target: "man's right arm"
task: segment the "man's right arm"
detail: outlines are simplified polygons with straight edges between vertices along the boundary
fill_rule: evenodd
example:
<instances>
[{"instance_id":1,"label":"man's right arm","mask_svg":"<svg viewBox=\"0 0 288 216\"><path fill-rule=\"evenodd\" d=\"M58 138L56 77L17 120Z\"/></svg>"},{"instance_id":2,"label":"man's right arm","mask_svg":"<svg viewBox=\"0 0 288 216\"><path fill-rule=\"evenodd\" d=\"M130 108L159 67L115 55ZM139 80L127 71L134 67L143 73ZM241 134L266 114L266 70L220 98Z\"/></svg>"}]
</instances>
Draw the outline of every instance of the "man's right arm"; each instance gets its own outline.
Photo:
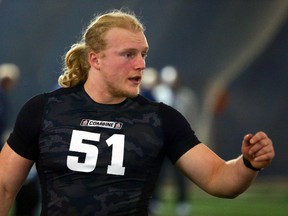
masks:
<instances>
[{"instance_id":1,"label":"man's right arm","mask_svg":"<svg viewBox=\"0 0 288 216\"><path fill-rule=\"evenodd\" d=\"M2 149L0 156L0 204L1 202L0 209L0 216L4 216L8 215L9 211L13 204L15 198L17 194L25 180L34 162L25 158L24 158L18 154L6 143Z\"/></svg>"}]
</instances>

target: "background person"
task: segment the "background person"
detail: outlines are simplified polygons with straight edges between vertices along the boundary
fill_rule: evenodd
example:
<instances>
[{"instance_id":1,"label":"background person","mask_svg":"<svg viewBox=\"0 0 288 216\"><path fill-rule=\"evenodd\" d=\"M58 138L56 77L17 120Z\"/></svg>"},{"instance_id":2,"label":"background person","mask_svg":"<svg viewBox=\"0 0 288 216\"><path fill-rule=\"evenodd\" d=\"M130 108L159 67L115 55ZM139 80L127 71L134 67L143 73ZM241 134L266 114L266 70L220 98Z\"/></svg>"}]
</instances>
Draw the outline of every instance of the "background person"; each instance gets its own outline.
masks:
<instances>
[{"instance_id":1,"label":"background person","mask_svg":"<svg viewBox=\"0 0 288 216\"><path fill-rule=\"evenodd\" d=\"M3 143L5 143L7 139L10 132L10 128L8 128L8 122L12 105L11 105L8 97L8 93L16 88L18 81L20 77L20 70L18 66L12 63L4 63L0 65L0 126L1 148ZM39 188L38 179L35 166L33 166L27 178L16 197L14 212L15 216L31 216L36 215L39 205Z\"/></svg>"},{"instance_id":2,"label":"background person","mask_svg":"<svg viewBox=\"0 0 288 216\"><path fill-rule=\"evenodd\" d=\"M196 93L190 88L184 85L181 79L181 75L175 67L171 65L167 65L161 69L159 76L159 81L158 85L154 86L152 92L158 102L163 102L173 107L177 110L186 118L189 123L193 128L197 128L197 124L199 113L199 108L198 99ZM191 215L191 203L189 200L189 196L191 193L189 185L185 176L172 166L169 161L165 160L157 185L153 194L152 201L150 206L150 210L153 215L161 215L163 208L163 198L161 194L163 184L168 178L172 180L173 188L176 189L176 198L175 215L182 216Z\"/></svg>"},{"instance_id":3,"label":"background person","mask_svg":"<svg viewBox=\"0 0 288 216\"><path fill-rule=\"evenodd\" d=\"M0 149L1 151L2 143L6 142L5 138L7 138L5 135L6 130L8 130L8 118L9 110L11 107L10 102L8 99L8 93L14 89L18 81L20 73L19 67L17 65L10 63L4 63L0 65L0 138L1 142Z\"/></svg>"}]
</instances>

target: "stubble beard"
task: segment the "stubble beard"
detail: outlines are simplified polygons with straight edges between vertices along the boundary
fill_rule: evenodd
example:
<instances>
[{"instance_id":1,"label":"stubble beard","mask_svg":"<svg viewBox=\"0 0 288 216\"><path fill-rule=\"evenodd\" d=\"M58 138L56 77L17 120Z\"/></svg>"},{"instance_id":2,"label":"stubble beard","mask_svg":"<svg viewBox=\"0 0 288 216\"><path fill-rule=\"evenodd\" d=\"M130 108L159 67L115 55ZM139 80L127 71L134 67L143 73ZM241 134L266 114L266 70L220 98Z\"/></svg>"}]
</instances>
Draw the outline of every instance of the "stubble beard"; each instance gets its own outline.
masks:
<instances>
[{"instance_id":1,"label":"stubble beard","mask_svg":"<svg viewBox=\"0 0 288 216\"><path fill-rule=\"evenodd\" d=\"M135 91L127 90L126 89L124 90L117 88L111 86L110 88L110 92L114 97L121 98L133 98L137 96L140 92L140 88L139 85Z\"/></svg>"}]
</instances>

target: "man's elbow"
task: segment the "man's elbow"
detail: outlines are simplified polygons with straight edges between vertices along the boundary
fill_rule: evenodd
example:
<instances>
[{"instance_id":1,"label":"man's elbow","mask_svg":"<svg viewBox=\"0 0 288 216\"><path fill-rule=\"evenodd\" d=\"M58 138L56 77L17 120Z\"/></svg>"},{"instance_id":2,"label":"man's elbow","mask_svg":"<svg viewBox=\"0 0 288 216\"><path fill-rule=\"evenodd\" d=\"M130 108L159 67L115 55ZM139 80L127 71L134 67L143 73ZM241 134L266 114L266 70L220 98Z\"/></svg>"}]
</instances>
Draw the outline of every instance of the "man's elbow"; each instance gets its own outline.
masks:
<instances>
[{"instance_id":1,"label":"man's elbow","mask_svg":"<svg viewBox=\"0 0 288 216\"><path fill-rule=\"evenodd\" d=\"M224 192L224 191L212 193L209 193L212 195L219 198L229 199L233 199L237 197L243 193L245 191L241 190L236 190L238 191L228 191Z\"/></svg>"}]
</instances>

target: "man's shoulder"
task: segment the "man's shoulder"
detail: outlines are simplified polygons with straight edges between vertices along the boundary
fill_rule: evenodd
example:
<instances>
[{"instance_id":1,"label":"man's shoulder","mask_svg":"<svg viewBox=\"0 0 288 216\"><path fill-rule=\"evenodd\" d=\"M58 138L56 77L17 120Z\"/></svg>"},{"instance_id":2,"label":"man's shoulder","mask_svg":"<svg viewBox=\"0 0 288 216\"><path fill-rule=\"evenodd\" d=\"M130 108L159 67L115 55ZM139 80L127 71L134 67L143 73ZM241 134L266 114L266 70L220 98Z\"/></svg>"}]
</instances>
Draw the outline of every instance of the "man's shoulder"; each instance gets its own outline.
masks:
<instances>
[{"instance_id":1,"label":"man's shoulder","mask_svg":"<svg viewBox=\"0 0 288 216\"><path fill-rule=\"evenodd\" d=\"M140 95L138 95L134 98L131 99L143 105L150 105L159 106L160 104L160 103L153 101L152 101L145 97L139 94Z\"/></svg>"},{"instance_id":2,"label":"man's shoulder","mask_svg":"<svg viewBox=\"0 0 288 216\"><path fill-rule=\"evenodd\" d=\"M60 87L52 90L52 91L44 93L48 96L54 96L61 95L66 94L64 95L71 93L75 93L81 91L82 91L83 87L83 85L77 85L72 87L66 88Z\"/></svg>"}]
</instances>

